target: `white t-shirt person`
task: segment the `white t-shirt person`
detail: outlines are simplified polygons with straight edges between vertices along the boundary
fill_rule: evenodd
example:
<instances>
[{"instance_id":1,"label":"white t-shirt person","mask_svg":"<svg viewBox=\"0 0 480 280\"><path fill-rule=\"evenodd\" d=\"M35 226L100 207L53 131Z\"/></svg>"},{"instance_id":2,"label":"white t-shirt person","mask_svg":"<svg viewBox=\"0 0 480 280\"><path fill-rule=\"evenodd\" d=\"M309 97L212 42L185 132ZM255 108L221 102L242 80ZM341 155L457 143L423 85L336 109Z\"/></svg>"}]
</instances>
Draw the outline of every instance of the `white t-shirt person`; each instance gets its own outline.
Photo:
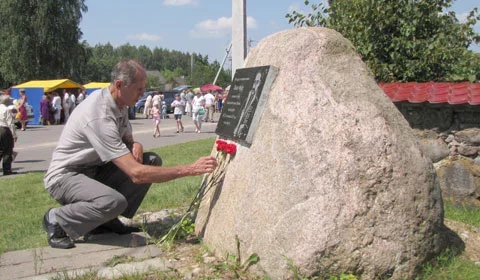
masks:
<instances>
[{"instance_id":1,"label":"white t-shirt person","mask_svg":"<svg viewBox=\"0 0 480 280\"><path fill-rule=\"evenodd\" d=\"M171 103L171 107L175 108L174 109L174 115L182 115L184 111L185 105L185 101L181 99L179 100L175 100Z\"/></svg>"},{"instance_id":2,"label":"white t-shirt person","mask_svg":"<svg viewBox=\"0 0 480 280\"><path fill-rule=\"evenodd\" d=\"M212 106L214 106L215 100L215 99L214 95L210 92L209 91L206 95L205 93L204 99L205 97L205 104L207 107Z\"/></svg>"}]
</instances>

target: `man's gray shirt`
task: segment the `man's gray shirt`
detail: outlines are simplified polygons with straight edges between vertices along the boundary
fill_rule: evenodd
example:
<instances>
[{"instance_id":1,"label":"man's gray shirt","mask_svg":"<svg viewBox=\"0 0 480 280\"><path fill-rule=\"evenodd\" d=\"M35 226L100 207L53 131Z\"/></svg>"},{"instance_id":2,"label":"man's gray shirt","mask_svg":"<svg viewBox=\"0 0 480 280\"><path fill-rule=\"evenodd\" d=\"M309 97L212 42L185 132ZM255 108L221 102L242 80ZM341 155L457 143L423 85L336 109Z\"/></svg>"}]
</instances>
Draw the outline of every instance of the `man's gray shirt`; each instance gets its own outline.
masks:
<instances>
[{"instance_id":1,"label":"man's gray shirt","mask_svg":"<svg viewBox=\"0 0 480 280\"><path fill-rule=\"evenodd\" d=\"M48 188L53 185L63 176L69 173L82 172L129 153L130 151L122 140L123 136L132 136L132 128L128 118L128 111L125 106L119 110L107 86L107 88L96 91L89 95L73 112L64 128L56 147L53 153L51 162L44 178L45 187Z\"/></svg>"}]
</instances>

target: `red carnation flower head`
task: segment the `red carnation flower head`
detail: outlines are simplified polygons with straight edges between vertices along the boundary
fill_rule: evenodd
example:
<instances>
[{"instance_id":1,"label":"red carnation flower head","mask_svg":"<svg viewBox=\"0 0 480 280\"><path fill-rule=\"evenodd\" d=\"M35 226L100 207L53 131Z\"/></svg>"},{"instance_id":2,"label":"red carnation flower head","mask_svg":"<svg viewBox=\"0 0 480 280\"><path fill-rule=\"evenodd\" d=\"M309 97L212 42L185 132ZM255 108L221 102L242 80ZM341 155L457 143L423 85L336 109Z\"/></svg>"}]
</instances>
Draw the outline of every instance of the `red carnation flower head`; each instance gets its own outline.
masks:
<instances>
[{"instance_id":1,"label":"red carnation flower head","mask_svg":"<svg viewBox=\"0 0 480 280\"><path fill-rule=\"evenodd\" d=\"M225 151L228 144L228 143L222 140L216 140L217 148L216 146L217 151Z\"/></svg>"},{"instance_id":2,"label":"red carnation flower head","mask_svg":"<svg viewBox=\"0 0 480 280\"><path fill-rule=\"evenodd\" d=\"M231 144L227 144L225 150L227 154L234 155L236 153L237 149L237 148L236 144L230 143Z\"/></svg>"}]
</instances>

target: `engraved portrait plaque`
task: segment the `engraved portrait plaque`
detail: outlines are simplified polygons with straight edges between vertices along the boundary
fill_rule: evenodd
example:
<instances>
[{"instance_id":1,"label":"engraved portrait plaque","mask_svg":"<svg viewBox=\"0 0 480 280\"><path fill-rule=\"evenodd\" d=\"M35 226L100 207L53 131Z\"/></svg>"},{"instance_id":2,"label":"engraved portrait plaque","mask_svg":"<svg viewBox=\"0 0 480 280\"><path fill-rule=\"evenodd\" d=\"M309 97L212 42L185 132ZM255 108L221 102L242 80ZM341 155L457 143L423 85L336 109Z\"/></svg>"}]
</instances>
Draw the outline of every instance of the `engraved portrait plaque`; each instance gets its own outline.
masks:
<instances>
[{"instance_id":1,"label":"engraved portrait plaque","mask_svg":"<svg viewBox=\"0 0 480 280\"><path fill-rule=\"evenodd\" d=\"M216 130L217 134L226 138L243 141L251 144L253 139L254 134L263 113L268 97L270 89L277 73L277 68L270 66L259 66L261 67L242 68L236 70L227 100L223 108Z\"/></svg>"}]
</instances>

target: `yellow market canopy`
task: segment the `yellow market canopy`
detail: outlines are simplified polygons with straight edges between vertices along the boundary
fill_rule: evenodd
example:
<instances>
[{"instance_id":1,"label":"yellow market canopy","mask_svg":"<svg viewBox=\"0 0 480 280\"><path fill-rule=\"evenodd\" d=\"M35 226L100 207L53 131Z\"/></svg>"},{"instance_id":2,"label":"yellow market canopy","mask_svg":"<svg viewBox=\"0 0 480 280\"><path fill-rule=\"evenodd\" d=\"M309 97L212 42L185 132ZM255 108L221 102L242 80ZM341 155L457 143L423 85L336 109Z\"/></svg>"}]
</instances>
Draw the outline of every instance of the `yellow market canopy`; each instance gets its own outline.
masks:
<instances>
[{"instance_id":1,"label":"yellow market canopy","mask_svg":"<svg viewBox=\"0 0 480 280\"><path fill-rule=\"evenodd\" d=\"M86 89L92 89L103 88L108 86L111 84L108 82L93 82L89 83L82 86Z\"/></svg>"},{"instance_id":2,"label":"yellow market canopy","mask_svg":"<svg viewBox=\"0 0 480 280\"><path fill-rule=\"evenodd\" d=\"M16 88L43 88L45 93L46 92L50 92L55 90L59 88L84 88L79 84L74 82L68 79L62 79L58 80L36 80L30 81L13 87Z\"/></svg>"}]
</instances>

